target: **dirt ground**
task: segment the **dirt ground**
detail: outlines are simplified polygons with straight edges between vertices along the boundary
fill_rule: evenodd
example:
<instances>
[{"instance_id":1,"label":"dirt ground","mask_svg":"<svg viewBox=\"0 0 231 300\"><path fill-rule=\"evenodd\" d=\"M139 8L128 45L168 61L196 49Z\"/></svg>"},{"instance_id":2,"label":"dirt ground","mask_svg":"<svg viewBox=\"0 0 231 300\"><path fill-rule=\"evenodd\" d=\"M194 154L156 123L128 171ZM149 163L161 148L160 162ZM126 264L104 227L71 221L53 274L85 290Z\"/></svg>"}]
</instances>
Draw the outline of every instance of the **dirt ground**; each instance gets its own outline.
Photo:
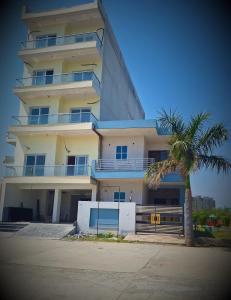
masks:
<instances>
[{"instance_id":1,"label":"dirt ground","mask_svg":"<svg viewBox=\"0 0 231 300\"><path fill-rule=\"evenodd\" d=\"M87 299L117 299L121 300L128 299L136 300L149 299L229 299L230 289L231 249L223 248L205 248L201 247L189 248L182 246L127 243L110 243L83 241L72 241L26 238L16 238L10 235L4 234L0 236L1 299Z\"/></svg>"}]
</instances>

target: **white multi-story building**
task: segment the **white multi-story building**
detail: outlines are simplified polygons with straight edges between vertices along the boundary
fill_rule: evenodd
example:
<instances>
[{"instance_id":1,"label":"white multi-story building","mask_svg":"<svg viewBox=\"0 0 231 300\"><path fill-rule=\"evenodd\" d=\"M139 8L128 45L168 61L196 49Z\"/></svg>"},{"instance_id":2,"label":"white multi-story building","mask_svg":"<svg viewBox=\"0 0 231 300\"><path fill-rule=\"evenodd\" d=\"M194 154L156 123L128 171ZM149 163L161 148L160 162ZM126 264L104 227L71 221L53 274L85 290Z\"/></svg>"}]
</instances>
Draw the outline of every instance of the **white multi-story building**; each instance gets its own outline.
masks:
<instances>
[{"instance_id":1,"label":"white multi-story building","mask_svg":"<svg viewBox=\"0 0 231 300\"><path fill-rule=\"evenodd\" d=\"M22 78L18 79L13 91L20 101L19 115L14 117L14 125L9 126L7 142L15 148L14 157L5 157L4 178L1 191L0 218L6 221L24 220L34 220L46 222L73 222L77 217L78 200L93 201L127 201L143 204L184 205L184 185L179 175L173 173L166 176L158 190L149 190L144 181L144 173L150 163L166 158L168 147L168 135L158 128L156 120L146 120L141 104L127 70L118 45L100 1L74 7L36 13L23 10L22 19L28 27L28 36L18 54L24 65L24 71Z\"/></svg>"},{"instance_id":2,"label":"white multi-story building","mask_svg":"<svg viewBox=\"0 0 231 300\"><path fill-rule=\"evenodd\" d=\"M203 196L197 195L199 196L194 196L192 199L192 206L193 210L198 211L198 210L207 209L211 209L216 207L216 205L215 200L211 197Z\"/></svg>"}]
</instances>

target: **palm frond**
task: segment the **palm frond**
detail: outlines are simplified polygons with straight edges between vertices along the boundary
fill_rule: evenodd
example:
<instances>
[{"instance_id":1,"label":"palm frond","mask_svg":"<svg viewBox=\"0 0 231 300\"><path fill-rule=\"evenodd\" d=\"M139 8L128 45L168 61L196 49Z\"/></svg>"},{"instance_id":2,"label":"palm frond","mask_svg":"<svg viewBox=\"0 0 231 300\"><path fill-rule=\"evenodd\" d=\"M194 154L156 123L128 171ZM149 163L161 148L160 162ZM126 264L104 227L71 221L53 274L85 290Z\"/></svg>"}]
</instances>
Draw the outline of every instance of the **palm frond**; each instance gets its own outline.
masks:
<instances>
[{"instance_id":1,"label":"palm frond","mask_svg":"<svg viewBox=\"0 0 231 300\"><path fill-rule=\"evenodd\" d=\"M231 162L220 156L212 155L198 155L197 159L199 168L203 167L207 168L216 169L218 174L221 172L225 173L226 174L230 172L231 170Z\"/></svg>"},{"instance_id":2,"label":"palm frond","mask_svg":"<svg viewBox=\"0 0 231 300\"><path fill-rule=\"evenodd\" d=\"M145 179L148 184L148 185L151 189L151 187L157 188L159 185L161 181L161 179L163 179L166 174L176 171L179 164L177 163L179 162L169 159L167 160L166 160L158 162L151 164L147 170L145 175Z\"/></svg>"},{"instance_id":3,"label":"palm frond","mask_svg":"<svg viewBox=\"0 0 231 300\"><path fill-rule=\"evenodd\" d=\"M216 148L224 144L224 142L228 140L229 138L229 133L222 123L212 126L203 133L202 134L198 140L198 142L196 146L198 153L203 153L203 152L207 154L209 152L211 153L214 147L215 148Z\"/></svg>"},{"instance_id":4,"label":"palm frond","mask_svg":"<svg viewBox=\"0 0 231 300\"><path fill-rule=\"evenodd\" d=\"M184 141L176 139L171 145L171 151L174 155L175 158L179 159L178 155L179 156L181 156L187 153L188 148L188 144Z\"/></svg>"},{"instance_id":5,"label":"palm frond","mask_svg":"<svg viewBox=\"0 0 231 300\"><path fill-rule=\"evenodd\" d=\"M164 110L163 109L160 113L160 116L158 120L160 124L161 127L170 129L173 135L174 134L181 135L184 133L185 127L182 116L179 114L170 110L170 112L168 113Z\"/></svg>"},{"instance_id":6,"label":"palm frond","mask_svg":"<svg viewBox=\"0 0 231 300\"><path fill-rule=\"evenodd\" d=\"M189 139L189 141L193 141L193 140L197 139L197 135L202 129L202 127L205 121L207 121L210 115L210 113L206 113L200 113L198 114L194 117L192 117L190 122L187 128L186 133L187 139Z\"/></svg>"}]
</instances>

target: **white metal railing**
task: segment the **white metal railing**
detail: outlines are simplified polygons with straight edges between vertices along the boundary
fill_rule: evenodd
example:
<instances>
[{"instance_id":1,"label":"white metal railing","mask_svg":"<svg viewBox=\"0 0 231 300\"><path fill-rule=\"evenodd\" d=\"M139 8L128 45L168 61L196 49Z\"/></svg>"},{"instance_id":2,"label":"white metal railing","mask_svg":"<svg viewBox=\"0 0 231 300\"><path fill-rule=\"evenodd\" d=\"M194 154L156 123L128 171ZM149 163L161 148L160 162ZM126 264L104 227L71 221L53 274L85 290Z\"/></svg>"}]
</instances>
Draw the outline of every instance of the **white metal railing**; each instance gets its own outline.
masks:
<instances>
[{"instance_id":1,"label":"white metal railing","mask_svg":"<svg viewBox=\"0 0 231 300\"><path fill-rule=\"evenodd\" d=\"M17 121L17 125L37 125L56 124L67 124L80 123L84 123L91 122L95 124L97 122L97 118L90 112L84 112L80 111L79 113L68 113L48 114L38 115L18 116L13 116L12 118Z\"/></svg>"},{"instance_id":2,"label":"white metal railing","mask_svg":"<svg viewBox=\"0 0 231 300\"><path fill-rule=\"evenodd\" d=\"M33 49L44 48L54 46L66 45L71 44L86 42L92 41L96 41L96 44L99 49L102 45L102 41L101 41L97 32L87 32L85 33L76 34L61 36L51 36L29 40L26 41L21 43L22 49Z\"/></svg>"},{"instance_id":3,"label":"white metal railing","mask_svg":"<svg viewBox=\"0 0 231 300\"><path fill-rule=\"evenodd\" d=\"M89 176L90 172L90 167L86 164L82 165L78 164L80 165L51 165L53 166L47 165L35 165L31 166L29 165L21 166L9 165L5 165L4 174L5 177L9 177L30 176Z\"/></svg>"},{"instance_id":4,"label":"white metal railing","mask_svg":"<svg viewBox=\"0 0 231 300\"><path fill-rule=\"evenodd\" d=\"M67 73L58 74L46 75L38 75L23 78L19 79L16 80L16 87L40 86L55 84L62 84L74 82L91 81L92 81L96 84L99 89L100 87L100 82L94 71L90 70L84 70L86 71Z\"/></svg>"},{"instance_id":5,"label":"white metal railing","mask_svg":"<svg viewBox=\"0 0 231 300\"><path fill-rule=\"evenodd\" d=\"M111 172L118 171L143 171L147 169L149 165L155 162L155 160L151 158L130 158L128 159L123 160L111 159L100 159L96 161L95 166L95 170L98 171L113 171Z\"/></svg>"}]
</instances>

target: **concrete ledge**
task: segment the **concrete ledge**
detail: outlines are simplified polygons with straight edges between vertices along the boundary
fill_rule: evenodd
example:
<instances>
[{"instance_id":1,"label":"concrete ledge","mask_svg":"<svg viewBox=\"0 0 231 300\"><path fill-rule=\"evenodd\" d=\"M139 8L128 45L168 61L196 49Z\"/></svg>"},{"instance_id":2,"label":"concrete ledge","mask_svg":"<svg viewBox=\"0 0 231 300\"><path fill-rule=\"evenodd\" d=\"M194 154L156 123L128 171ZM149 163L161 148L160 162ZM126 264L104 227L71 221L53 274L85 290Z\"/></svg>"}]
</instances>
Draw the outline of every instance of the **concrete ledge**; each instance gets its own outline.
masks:
<instances>
[{"instance_id":1,"label":"concrete ledge","mask_svg":"<svg viewBox=\"0 0 231 300\"><path fill-rule=\"evenodd\" d=\"M166 244L179 245L184 246L185 244L185 240L183 236L175 235L171 234L161 234L155 233L157 234L136 234L138 235L133 234L129 234L125 237L124 241L137 242L154 243L161 244Z\"/></svg>"}]
</instances>

